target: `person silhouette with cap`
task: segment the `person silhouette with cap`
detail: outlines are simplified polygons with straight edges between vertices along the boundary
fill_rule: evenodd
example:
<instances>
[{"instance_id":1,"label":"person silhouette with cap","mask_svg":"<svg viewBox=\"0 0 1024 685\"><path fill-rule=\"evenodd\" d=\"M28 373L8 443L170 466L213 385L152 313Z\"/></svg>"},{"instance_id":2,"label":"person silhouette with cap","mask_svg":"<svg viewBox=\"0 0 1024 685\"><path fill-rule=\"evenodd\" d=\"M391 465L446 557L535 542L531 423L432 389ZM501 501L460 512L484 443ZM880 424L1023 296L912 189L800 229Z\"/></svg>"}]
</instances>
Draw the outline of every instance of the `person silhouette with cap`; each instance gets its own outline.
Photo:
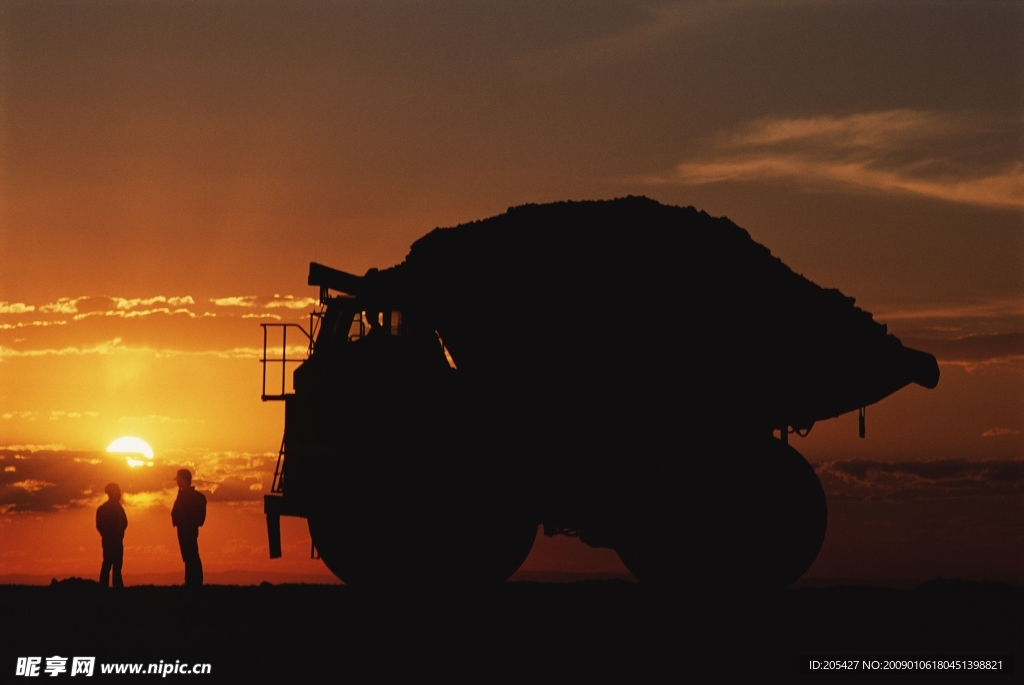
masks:
<instances>
[{"instance_id":1,"label":"person silhouette with cap","mask_svg":"<svg viewBox=\"0 0 1024 685\"><path fill-rule=\"evenodd\" d=\"M115 588L123 588L122 569L124 548L123 539L128 523L125 511L120 503L121 492L117 483L110 483L104 488L109 500L99 506L96 513L96 526L101 535L103 554L103 560L99 582L102 587L109 587L111 568L113 571L113 584Z\"/></svg>"},{"instance_id":2,"label":"person silhouette with cap","mask_svg":"<svg viewBox=\"0 0 1024 685\"><path fill-rule=\"evenodd\" d=\"M172 523L177 529L177 535L182 558L185 564L185 587L198 587L203 585L203 571L198 549L198 529L205 523L206 511L206 498L191 485L192 475L188 469L182 469L177 472L176 480L179 490L171 512Z\"/></svg>"}]
</instances>

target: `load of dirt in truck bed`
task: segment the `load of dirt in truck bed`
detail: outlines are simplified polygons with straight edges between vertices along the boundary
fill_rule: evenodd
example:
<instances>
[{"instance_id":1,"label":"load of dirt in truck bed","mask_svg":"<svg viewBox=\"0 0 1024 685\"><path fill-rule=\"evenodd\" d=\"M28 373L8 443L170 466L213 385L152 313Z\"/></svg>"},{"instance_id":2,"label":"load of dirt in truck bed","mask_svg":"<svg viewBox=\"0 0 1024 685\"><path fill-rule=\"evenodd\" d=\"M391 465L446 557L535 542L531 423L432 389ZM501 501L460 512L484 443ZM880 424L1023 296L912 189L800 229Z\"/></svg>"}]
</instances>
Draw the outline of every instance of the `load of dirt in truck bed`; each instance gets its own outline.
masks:
<instances>
[{"instance_id":1,"label":"load of dirt in truck bed","mask_svg":"<svg viewBox=\"0 0 1024 685\"><path fill-rule=\"evenodd\" d=\"M596 312L620 303L626 320L643 311L658 319L685 319L700 327L699 313L710 322L753 315L759 322L769 317L799 328L842 327L861 336L883 336L886 330L835 289L822 289L791 270L727 218L715 218L692 207L665 206L642 196L609 201L571 202L513 207L502 215L450 228L438 228L414 243L401 269L417 288L428 288L422 297L445 308L516 306L533 310L543 318L554 316L569 324L580 308ZM664 324L657 321L633 321L636 326ZM728 303L732 315L718 309ZM671 309L664 312L649 311L654 307Z\"/></svg>"},{"instance_id":2,"label":"load of dirt in truck bed","mask_svg":"<svg viewBox=\"0 0 1024 685\"><path fill-rule=\"evenodd\" d=\"M460 369L493 377L524 380L536 374L577 385L598 374L618 383L628 377L662 378L671 385L685 379L688 387L738 411L781 401L795 405L782 395L822 396L881 370L891 378L875 381L874 401L912 381L934 386L935 365L893 370L904 362L899 341L838 290L822 288L792 270L727 218L716 218L692 207L666 206L644 197L512 207L502 215L450 228L437 228L414 243L404 263L380 273L381 281L402 292L409 306L432 320ZM831 397L812 413L829 416L850 410L848 398Z\"/></svg>"},{"instance_id":3,"label":"load of dirt in truck bed","mask_svg":"<svg viewBox=\"0 0 1024 685\"><path fill-rule=\"evenodd\" d=\"M716 338L715 348L750 349L750 336L756 336L761 347L778 340L790 348L794 340L819 341L837 336L857 339L885 337L885 329L837 290L821 288L791 270L727 218L715 218L693 208L669 207L640 196L609 201L567 202L510 208L505 214L451 228L438 228L414 243L405 262L397 270L419 304L430 309L450 331L451 348L459 346L464 322L506 338L512 327L532 328L532 335L553 337L595 334L608 337L647 336L667 331L686 339Z\"/></svg>"}]
</instances>

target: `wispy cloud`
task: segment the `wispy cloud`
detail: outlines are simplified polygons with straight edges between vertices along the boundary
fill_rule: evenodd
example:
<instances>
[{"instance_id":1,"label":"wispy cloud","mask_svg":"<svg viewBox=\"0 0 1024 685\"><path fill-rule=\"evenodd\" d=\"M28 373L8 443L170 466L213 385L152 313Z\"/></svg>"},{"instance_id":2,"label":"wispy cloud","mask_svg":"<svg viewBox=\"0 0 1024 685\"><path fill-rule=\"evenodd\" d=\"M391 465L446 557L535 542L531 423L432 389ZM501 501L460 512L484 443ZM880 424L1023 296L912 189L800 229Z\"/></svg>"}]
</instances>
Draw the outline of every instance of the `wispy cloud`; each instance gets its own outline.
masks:
<instances>
[{"instance_id":1,"label":"wispy cloud","mask_svg":"<svg viewBox=\"0 0 1024 685\"><path fill-rule=\"evenodd\" d=\"M0 419L8 420L15 419L23 419L34 420L38 413L34 411L9 411L0 415Z\"/></svg>"},{"instance_id":2,"label":"wispy cloud","mask_svg":"<svg viewBox=\"0 0 1024 685\"><path fill-rule=\"evenodd\" d=\"M513 58L511 65L523 78L533 81L544 81L572 77L583 71L600 69L648 54L674 44L697 27L705 26L732 13L758 8L776 10L791 6L812 5L847 4L864 0L677 0L652 3L634 3L634 15L624 17L616 3L606 3L613 11L605 22L598 20L594 23L603 27L596 34L561 42L555 46L520 54ZM584 6L593 19L601 13L602 2Z\"/></svg>"},{"instance_id":3,"label":"wispy cloud","mask_svg":"<svg viewBox=\"0 0 1024 685\"><path fill-rule=\"evenodd\" d=\"M156 314L179 315L184 315L190 318L201 318L201 316L185 308L181 308L172 310L166 306L147 310L129 310L121 309L101 311L94 311L77 314L72 319L76 321L95 316L100 316L124 318L129 319L150 316Z\"/></svg>"},{"instance_id":4,"label":"wispy cloud","mask_svg":"<svg viewBox=\"0 0 1024 685\"><path fill-rule=\"evenodd\" d=\"M100 311L111 308L126 311L135 309L141 306L151 306L155 304L165 304L170 307L179 309L185 305L196 304L192 296L165 296L161 295L145 298L131 298L85 295L77 297L62 297L55 301L36 306L32 304L0 302L0 314L22 314L36 311L49 314L78 314L84 311L88 312L96 310Z\"/></svg>"},{"instance_id":5,"label":"wispy cloud","mask_svg":"<svg viewBox=\"0 0 1024 685\"><path fill-rule=\"evenodd\" d=\"M121 337L89 346L69 346L61 348L51 348L20 350L0 346L0 360L7 358L85 355L108 355L118 353L141 352L152 353L163 356L175 356L189 353L177 350L155 350L151 348L141 347L134 348L123 345ZM209 352L206 354L217 354L217 352ZM254 351L258 348L250 348Z\"/></svg>"},{"instance_id":6,"label":"wispy cloud","mask_svg":"<svg viewBox=\"0 0 1024 685\"><path fill-rule=\"evenodd\" d=\"M266 303L264 307L269 309L273 308L308 309L316 305L320 301L312 297L305 297L299 298L290 295L282 296L275 294L274 299Z\"/></svg>"},{"instance_id":7,"label":"wispy cloud","mask_svg":"<svg viewBox=\"0 0 1024 685\"><path fill-rule=\"evenodd\" d=\"M79 302L88 299L86 296L75 298L66 297L60 298L55 302L45 304L40 307L40 311L50 313L74 314L79 311L77 306Z\"/></svg>"},{"instance_id":8,"label":"wispy cloud","mask_svg":"<svg viewBox=\"0 0 1024 685\"><path fill-rule=\"evenodd\" d=\"M188 419L152 414L154 415L142 416L122 416L117 420L120 422L134 422L169 423L181 423L189 421Z\"/></svg>"},{"instance_id":9,"label":"wispy cloud","mask_svg":"<svg viewBox=\"0 0 1024 685\"><path fill-rule=\"evenodd\" d=\"M226 349L200 350L195 351L169 348L156 348L145 346L132 346L124 345L120 337L90 346L71 346L60 348L51 348L20 350L0 346L0 362L10 358L24 358L52 356L133 354L147 354L159 358L187 356L204 357L214 357L224 359L258 359L263 353L263 347L235 347ZM304 358L308 350L308 345L288 345L287 352L289 358Z\"/></svg>"},{"instance_id":10,"label":"wispy cloud","mask_svg":"<svg viewBox=\"0 0 1024 685\"><path fill-rule=\"evenodd\" d=\"M756 120L740 130L722 133L709 142L704 153L678 164L672 172L640 179L651 184L702 185L730 181L786 181L810 187L822 186L914 195L952 202L999 208L1024 209L1024 163L1015 157L979 163L974 153L978 137L991 137L1021 125L1019 121L994 122L975 116L900 109L856 114L843 117L775 118Z\"/></svg>"},{"instance_id":11,"label":"wispy cloud","mask_svg":"<svg viewBox=\"0 0 1024 685\"><path fill-rule=\"evenodd\" d=\"M704 2L688 0L641 9L634 21L624 26L615 25L614 30L604 34L570 42L517 57L511 64L523 77L532 80L547 80L567 77L584 70L605 66L645 53L658 47L684 29L720 13L731 3L725 2Z\"/></svg>"},{"instance_id":12,"label":"wispy cloud","mask_svg":"<svg viewBox=\"0 0 1024 685\"><path fill-rule=\"evenodd\" d=\"M127 349L121 345L122 338L116 338L90 346L69 346L61 348L54 348L19 350L0 346L0 361L10 358L81 355L104 355Z\"/></svg>"},{"instance_id":13,"label":"wispy cloud","mask_svg":"<svg viewBox=\"0 0 1024 685\"><path fill-rule=\"evenodd\" d=\"M230 307L253 307L256 303L256 296L228 296L230 297L214 298L208 300L217 306Z\"/></svg>"},{"instance_id":14,"label":"wispy cloud","mask_svg":"<svg viewBox=\"0 0 1024 685\"><path fill-rule=\"evenodd\" d=\"M139 306L150 306L157 303L166 303L173 307L180 307L186 304L195 304L194 299L190 296L175 296L169 297L159 296L155 296L150 298L133 298L129 299L117 297L112 298L116 309L132 309Z\"/></svg>"},{"instance_id":15,"label":"wispy cloud","mask_svg":"<svg viewBox=\"0 0 1024 685\"><path fill-rule=\"evenodd\" d=\"M228 308L227 312L216 313L196 311L194 298L190 295L176 296L159 295L143 298L134 298L99 296L62 297L55 301L40 305L21 303L0 302L0 315L17 315L34 312L46 315L72 315L70 322L78 322L98 317L128 319L141 319L157 315L186 317L190 319L215 318L219 316L227 319L240 316L231 312L232 308L250 309L254 308L299 310L313 308L319 301L313 297L299 297L292 295L275 294L271 296L232 296L208 299L214 306ZM9 321L0 323L0 330L67 325L70 321L43 318L33 321ZM246 313L239 318L264 318L278 320L282 318L278 313Z\"/></svg>"},{"instance_id":16,"label":"wispy cloud","mask_svg":"<svg viewBox=\"0 0 1024 685\"><path fill-rule=\"evenodd\" d=\"M83 412L77 411L73 411L69 412L61 410L51 410L49 417L50 421L66 418L70 419L95 418L99 416L99 413L94 411L87 411Z\"/></svg>"},{"instance_id":17,"label":"wispy cloud","mask_svg":"<svg viewBox=\"0 0 1024 685\"><path fill-rule=\"evenodd\" d=\"M23 489L30 494L34 494L45 488L56 487L55 483L40 480L30 479L10 483L10 487Z\"/></svg>"},{"instance_id":18,"label":"wispy cloud","mask_svg":"<svg viewBox=\"0 0 1024 685\"><path fill-rule=\"evenodd\" d=\"M44 327L56 325L66 325L68 321L59 320L42 321L18 322L13 324L5 323L0 325L0 330L6 330L30 327Z\"/></svg>"},{"instance_id":19,"label":"wispy cloud","mask_svg":"<svg viewBox=\"0 0 1024 685\"><path fill-rule=\"evenodd\" d=\"M969 335L951 339L921 339L905 337L902 341L906 346L929 352L941 361L976 363L997 360L1005 360L1015 357L1024 357L1024 332L979 335Z\"/></svg>"},{"instance_id":20,"label":"wispy cloud","mask_svg":"<svg viewBox=\"0 0 1024 685\"><path fill-rule=\"evenodd\" d=\"M1003 495L1019 495L1024 493L1024 459L974 461L963 459L948 459L931 461L895 462L875 460L861 460L826 462L816 467L827 496L834 500L861 501L890 501L899 502L957 497L969 497Z\"/></svg>"},{"instance_id":21,"label":"wispy cloud","mask_svg":"<svg viewBox=\"0 0 1024 685\"><path fill-rule=\"evenodd\" d=\"M845 117L822 116L807 118L781 119L763 119L753 123L747 129L727 134L724 141L729 147L742 148L759 145L774 145L826 141L848 149L900 150L909 141L929 140L940 135L954 133L958 127L956 122L929 112L900 109L850 115Z\"/></svg>"},{"instance_id":22,"label":"wispy cloud","mask_svg":"<svg viewBox=\"0 0 1024 685\"><path fill-rule=\"evenodd\" d=\"M887 307L883 305L873 308L876 317L888 321L927 319L995 318L1004 317L1024 317L1024 297L1008 297L975 302L923 305L916 307Z\"/></svg>"},{"instance_id":23,"label":"wispy cloud","mask_svg":"<svg viewBox=\"0 0 1024 685\"><path fill-rule=\"evenodd\" d=\"M986 438L999 437L1011 435L1019 435L1022 431L1003 427L996 428L990 429L982 433L981 437Z\"/></svg>"},{"instance_id":24,"label":"wispy cloud","mask_svg":"<svg viewBox=\"0 0 1024 685\"><path fill-rule=\"evenodd\" d=\"M0 314L17 314L31 312L35 310L35 307L31 305L27 305L23 303L9 303L5 301L0 302Z\"/></svg>"}]
</instances>

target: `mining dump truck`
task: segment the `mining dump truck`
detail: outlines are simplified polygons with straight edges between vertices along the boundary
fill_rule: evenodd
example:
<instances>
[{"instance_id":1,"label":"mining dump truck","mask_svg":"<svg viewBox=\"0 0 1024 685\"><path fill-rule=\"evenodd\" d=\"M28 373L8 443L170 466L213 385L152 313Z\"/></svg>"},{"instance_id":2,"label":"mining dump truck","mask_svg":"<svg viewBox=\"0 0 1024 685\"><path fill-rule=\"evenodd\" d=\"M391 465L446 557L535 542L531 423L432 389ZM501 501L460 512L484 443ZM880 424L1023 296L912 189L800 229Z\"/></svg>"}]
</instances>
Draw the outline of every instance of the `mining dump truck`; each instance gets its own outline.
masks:
<instances>
[{"instance_id":1,"label":"mining dump truck","mask_svg":"<svg viewBox=\"0 0 1024 685\"><path fill-rule=\"evenodd\" d=\"M285 402L285 429L272 492L264 498L272 557L281 556L280 515L306 517L316 554L347 585L505 581L525 560L538 532L577 536L584 544L613 549L641 582L780 589L806 572L822 546L827 520L824 491L811 465L789 444L792 433L805 434L815 423L855 411L863 409L913 382L932 389L940 375L934 356L905 347L850 298L796 274L730 220L638 197L521 206L482 221L435 230L415 242L403 264L357 276L312 262L307 280L320 294L307 330L295 324L264 324L264 399ZM304 351L296 360L286 337L290 329ZM266 343L282 333L280 357Z\"/></svg>"}]
</instances>

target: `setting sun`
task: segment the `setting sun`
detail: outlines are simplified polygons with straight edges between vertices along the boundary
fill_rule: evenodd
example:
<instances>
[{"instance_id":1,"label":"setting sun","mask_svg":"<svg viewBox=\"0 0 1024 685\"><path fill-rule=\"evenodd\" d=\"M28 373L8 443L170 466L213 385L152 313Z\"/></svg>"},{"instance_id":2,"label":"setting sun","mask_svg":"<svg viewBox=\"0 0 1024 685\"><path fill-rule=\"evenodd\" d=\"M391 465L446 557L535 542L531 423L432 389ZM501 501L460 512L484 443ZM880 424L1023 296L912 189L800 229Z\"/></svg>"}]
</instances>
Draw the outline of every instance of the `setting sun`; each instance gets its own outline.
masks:
<instances>
[{"instance_id":1,"label":"setting sun","mask_svg":"<svg viewBox=\"0 0 1024 685\"><path fill-rule=\"evenodd\" d=\"M127 436L116 439L107 448L107 452L132 454L145 457L145 459L138 459L131 456L126 457L128 465L133 468L138 467L143 465L152 466L154 454L150 445L140 438Z\"/></svg>"}]
</instances>

